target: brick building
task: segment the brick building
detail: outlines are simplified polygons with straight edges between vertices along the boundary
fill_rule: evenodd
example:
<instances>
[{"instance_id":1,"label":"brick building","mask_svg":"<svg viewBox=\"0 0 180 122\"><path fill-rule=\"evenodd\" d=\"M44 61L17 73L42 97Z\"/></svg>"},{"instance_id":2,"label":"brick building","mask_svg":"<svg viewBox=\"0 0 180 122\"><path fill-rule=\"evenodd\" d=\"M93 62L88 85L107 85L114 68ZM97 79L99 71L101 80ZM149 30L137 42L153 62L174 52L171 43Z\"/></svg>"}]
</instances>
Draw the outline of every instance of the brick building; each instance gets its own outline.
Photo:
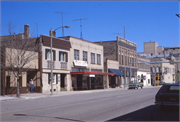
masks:
<instances>
[{"instance_id":1,"label":"brick building","mask_svg":"<svg viewBox=\"0 0 180 122\"><path fill-rule=\"evenodd\" d=\"M118 68L126 77L127 84L129 84L130 80L130 62L137 62L137 46L136 44L132 42L117 36L116 40L112 41L106 41L94 42L101 45L103 45L104 53L104 61L106 61L106 59L114 60L118 61L119 65ZM132 68L131 72L132 76L132 79L136 79L137 77L137 64L132 64ZM122 76L120 80L121 85L124 84L124 79Z\"/></svg>"}]
</instances>

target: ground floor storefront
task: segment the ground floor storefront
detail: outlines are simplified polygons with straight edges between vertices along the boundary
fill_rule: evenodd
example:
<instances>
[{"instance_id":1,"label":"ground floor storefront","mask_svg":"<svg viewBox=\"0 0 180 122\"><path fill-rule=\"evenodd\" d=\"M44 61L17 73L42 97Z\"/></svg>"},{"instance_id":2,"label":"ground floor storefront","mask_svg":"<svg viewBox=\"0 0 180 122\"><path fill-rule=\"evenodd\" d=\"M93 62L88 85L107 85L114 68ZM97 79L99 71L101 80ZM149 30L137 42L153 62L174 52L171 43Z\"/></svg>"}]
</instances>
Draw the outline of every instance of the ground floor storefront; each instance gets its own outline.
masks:
<instances>
[{"instance_id":1,"label":"ground floor storefront","mask_svg":"<svg viewBox=\"0 0 180 122\"><path fill-rule=\"evenodd\" d=\"M29 83L32 78L34 82L34 88L33 92L40 93L42 93L42 85L41 81L42 79L40 71L36 70L32 70L27 72L21 72L23 73L19 76L19 80L17 78L12 71L6 71L0 70L2 71L1 74L1 95L8 95L17 94L17 88L18 80L19 82L19 93L22 94L30 92L30 90Z\"/></svg>"},{"instance_id":2,"label":"ground floor storefront","mask_svg":"<svg viewBox=\"0 0 180 122\"><path fill-rule=\"evenodd\" d=\"M51 89L53 89L53 92L66 91L70 91L71 89L70 71L66 70L53 70L53 78L52 87L51 84L51 70L45 69L43 69L42 78L42 91L43 93L47 92L51 92Z\"/></svg>"},{"instance_id":3,"label":"ground floor storefront","mask_svg":"<svg viewBox=\"0 0 180 122\"><path fill-rule=\"evenodd\" d=\"M111 73L95 72L88 72L85 71L81 72L71 72L72 85L72 89L75 90L84 90L97 89L101 89L105 88L106 80L104 77L104 76L111 75L115 75L115 73Z\"/></svg>"},{"instance_id":4,"label":"ground floor storefront","mask_svg":"<svg viewBox=\"0 0 180 122\"><path fill-rule=\"evenodd\" d=\"M151 86L151 77L150 72L137 71L137 76L138 82L144 83L143 84L143 86Z\"/></svg>"}]
</instances>

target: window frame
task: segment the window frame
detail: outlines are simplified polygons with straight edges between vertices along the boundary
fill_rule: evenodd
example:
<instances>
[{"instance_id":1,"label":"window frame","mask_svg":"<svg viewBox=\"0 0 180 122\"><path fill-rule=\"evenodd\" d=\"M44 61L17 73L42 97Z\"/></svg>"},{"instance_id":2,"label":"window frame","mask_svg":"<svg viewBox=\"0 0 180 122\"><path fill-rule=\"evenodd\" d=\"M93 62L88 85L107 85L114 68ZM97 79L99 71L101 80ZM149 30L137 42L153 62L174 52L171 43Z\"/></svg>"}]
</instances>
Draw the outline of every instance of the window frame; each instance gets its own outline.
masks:
<instances>
[{"instance_id":1,"label":"window frame","mask_svg":"<svg viewBox=\"0 0 180 122\"><path fill-rule=\"evenodd\" d=\"M91 53L91 64L95 64L95 53ZM93 59L93 57L94 57L94 58Z\"/></svg>"},{"instance_id":2,"label":"window frame","mask_svg":"<svg viewBox=\"0 0 180 122\"><path fill-rule=\"evenodd\" d=\"M101 55L100 54L97 54L97 64L101 65ZM98 59L100 59L98 60ZM98 61L99 61L99 62Z\"/></svg>"},{"instance_id":3,"label":"window frame","mask_svg":"<svg viewBox=\"0 0 180 122\"><path fill-rule=\"evenodd\" d=\"M88 60L88 55L87 51L83 51L83 61L89 61ZM86 59L87 60L85 60L85 59Z\"/></svg>"},{"instance_id":4,"label":"window frame","mask_svg":"<svg viewBox=\"0 0 180 122\"><path fill-rule=\"evenodd\" d=\"M79 50L75 49L74 50L74 60L79 60Z\"/></svg>"},{"instance_id":5,"label":"window frame","mask_svg":"<svg viewBox=\"0 0 180 122\"><path fill-rule=\"evenodd\" d=\"M46 47L45 52L45 60L49 60L47 61L51 60L51 49L47 49ZM54 50L52 50L52 60L55 61L56 61L56 51ZM49 53L50 56L47 55L48 51L50 54Z\"/></svg>"}]
</instances>

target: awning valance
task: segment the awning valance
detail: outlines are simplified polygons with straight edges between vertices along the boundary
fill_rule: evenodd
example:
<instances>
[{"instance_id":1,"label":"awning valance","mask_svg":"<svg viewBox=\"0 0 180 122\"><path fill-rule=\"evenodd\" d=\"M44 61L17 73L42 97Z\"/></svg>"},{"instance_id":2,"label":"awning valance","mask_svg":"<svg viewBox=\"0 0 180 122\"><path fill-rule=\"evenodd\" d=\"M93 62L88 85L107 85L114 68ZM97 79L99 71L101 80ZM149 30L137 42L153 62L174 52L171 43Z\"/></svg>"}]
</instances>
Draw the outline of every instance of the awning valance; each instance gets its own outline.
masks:
<instances>
[{"instance_id":1,"label":"awning valance","mask_svg":"<svg viewBox=\"0 0 180 122\"><path fill-rule=\"evenodd\" d=\"M70 74L93 74L106 75L115 75L115 73L110 73L98 72L90 72L85 71L81 72L70 72Z\"/></svg>"},{"instance_id":2,"label":"awning valance","mask_svg":"<svg viewBox=\"0 0 180 122\"><path fill-rule=\"evenodd\" d=\"M124 74L118 69L109 69L108 67L108 71L112 73L115 73L115 75L120 76L124 76Z\"/></svg>"}]
</instances>

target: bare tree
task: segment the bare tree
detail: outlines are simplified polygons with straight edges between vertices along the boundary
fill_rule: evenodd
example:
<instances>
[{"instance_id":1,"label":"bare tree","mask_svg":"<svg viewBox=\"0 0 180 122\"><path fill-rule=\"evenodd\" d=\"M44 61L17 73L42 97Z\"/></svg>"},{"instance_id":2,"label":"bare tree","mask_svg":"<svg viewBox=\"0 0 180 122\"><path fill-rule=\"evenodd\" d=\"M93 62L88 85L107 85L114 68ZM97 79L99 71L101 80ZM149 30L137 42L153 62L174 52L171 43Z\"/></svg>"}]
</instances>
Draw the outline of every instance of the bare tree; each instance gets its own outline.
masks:
<instances>
[{"instance_id":1,"label":"bare tree","mask_svg":"<svg viewBox=\"0 0 180 122\"><path fill-rule=\"evenodd\" d=\"M19 80L20 74L21 76L23 72L26 72L30 70L35 68L36 65L35 65L34 61L38 59L40 55L37 53L41 51L40 47L41 43L40 42L40 38L35 38L15 39L10 38L10 40L2 41L1 44L1 58L5 59L3 60L5 61L1 62L1 68L5 68L8 71L13 72L14 75L17 79L17 97L20 97L19 86Z\"/></svg>"},{"instance_id":2,"label":"bare tree","mask_svg":"<svg viewBox=\"0 0 180 122\"><path fill-rule=\"evenodd\" d=\"M12 35L14 33L14 29L17 27L11 22L13 21L10 21L7 26L8 26L8 31L9 35Z\"/></svg>"}]
</instances>

